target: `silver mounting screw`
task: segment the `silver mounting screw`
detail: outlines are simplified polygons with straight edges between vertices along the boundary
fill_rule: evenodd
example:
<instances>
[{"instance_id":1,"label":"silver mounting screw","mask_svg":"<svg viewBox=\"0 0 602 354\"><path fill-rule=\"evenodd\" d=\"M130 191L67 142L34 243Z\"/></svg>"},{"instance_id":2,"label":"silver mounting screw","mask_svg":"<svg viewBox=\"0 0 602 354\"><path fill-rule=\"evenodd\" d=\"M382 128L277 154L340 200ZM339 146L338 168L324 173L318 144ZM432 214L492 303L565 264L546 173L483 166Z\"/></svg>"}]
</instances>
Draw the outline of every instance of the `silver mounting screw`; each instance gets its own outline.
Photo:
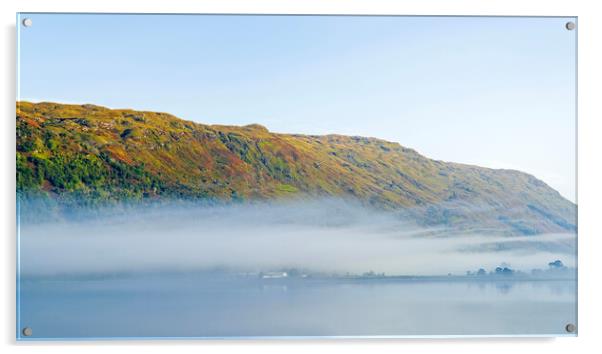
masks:
<instances>
[{"instance_id":1,"label":"silver mounting screw","mask_svg":"<svg viewBox=\"0 0 602 354\"><path fill-rule=\"evenodd\" d=\"M22 330L23 337L24 336L28 337L32 335L32 333L33 333L31 328L29 327L24 327Z\"/></svg>"},{"instance_id":2,"label":"silver mounting screw","mask_svg":"<svg viewBox=\"0 0 602 354\"><path fill-rule=\"evenodd\" d=\"M571 30L575 29L575 25L576 26L574 22L570 21L565 24L565 28L570 31Z\"/></svg>"},{"instance_id":3,"label":"silver mounting screw","mask_svg":"<svg viewBox=\"0 0 602 354\"><path fill-rule=\"evenodd\" d=\"M576 328L576 326L574 324L570 323L565 326L565 330L569 333L571 333L575 332Z\"/></svg>"}]
</instances>

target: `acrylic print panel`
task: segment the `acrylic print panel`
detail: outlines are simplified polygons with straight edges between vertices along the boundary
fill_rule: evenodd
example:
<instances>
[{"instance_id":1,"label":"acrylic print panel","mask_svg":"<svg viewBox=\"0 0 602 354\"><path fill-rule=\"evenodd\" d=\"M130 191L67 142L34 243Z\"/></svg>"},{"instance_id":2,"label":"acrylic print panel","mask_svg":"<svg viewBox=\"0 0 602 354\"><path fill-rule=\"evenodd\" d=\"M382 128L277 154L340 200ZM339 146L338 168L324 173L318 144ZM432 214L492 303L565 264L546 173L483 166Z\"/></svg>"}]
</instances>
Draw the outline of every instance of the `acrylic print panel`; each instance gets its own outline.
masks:
<instances>
[{"instance_id":1,"label":"acrylic print panel","mask_svg":"<svg viewBox=\"0 0 602 354\"><path fill-rule=\"evenodd\" d=\"M18 339L272 337L535 336L576 335L576 89L576 17L462 17L68 14L18 14L18 97L16 115L16 155L18 210Z\"/></svg>"}]
</instances>

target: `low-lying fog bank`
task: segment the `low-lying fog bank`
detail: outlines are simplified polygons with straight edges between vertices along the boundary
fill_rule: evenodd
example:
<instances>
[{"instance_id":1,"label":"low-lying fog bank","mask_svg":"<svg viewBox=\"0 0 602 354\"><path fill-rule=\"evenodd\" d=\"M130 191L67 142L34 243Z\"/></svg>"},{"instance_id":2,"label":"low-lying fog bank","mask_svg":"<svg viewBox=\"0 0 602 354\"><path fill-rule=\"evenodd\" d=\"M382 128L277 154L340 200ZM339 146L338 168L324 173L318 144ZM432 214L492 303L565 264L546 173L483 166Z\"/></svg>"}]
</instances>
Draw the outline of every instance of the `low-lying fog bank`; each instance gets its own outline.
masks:
<instances>
[{"instance_id":1,"label":"low-lying fog bank","mask_svg":"<svg viewBox=\"0 0 602 354\"><path fill-rule=\"evenodd\" d=\"M81 217L65 220L57 219L34 223L23 219L20 224L20 269L23 275L46 275L64 273L89 273L198 270L221 267L238 271L260 272L288 268L306 269L317 272L362 274L370 271L392 275L421 275L460 274L482 268L490 270L503 263L511 265L512 269L528 271L535 268L547 268L549 261L560 260L568 267L575 267L576 234L545 234L533 236L502 236L487 232L464 234L442 228L425 228L392 213L377 212L345 201L326 200L226 205L213 205L186 203L178 205L157 205L105 211L90 218Z\"/></svg>"}]
</instances>

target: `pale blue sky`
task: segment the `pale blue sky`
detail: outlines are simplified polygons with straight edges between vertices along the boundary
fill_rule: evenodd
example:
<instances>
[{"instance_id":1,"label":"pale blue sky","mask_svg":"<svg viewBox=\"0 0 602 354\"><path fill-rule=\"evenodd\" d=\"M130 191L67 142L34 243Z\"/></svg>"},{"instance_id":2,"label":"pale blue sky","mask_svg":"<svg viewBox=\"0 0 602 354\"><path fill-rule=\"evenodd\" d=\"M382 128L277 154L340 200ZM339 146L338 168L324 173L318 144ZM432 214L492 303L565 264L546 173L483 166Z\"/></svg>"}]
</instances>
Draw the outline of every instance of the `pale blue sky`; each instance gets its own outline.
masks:
<instances>
[{"instance_id":1,"label":"pale blue sky","mask_svg":"<svg viewBox=\"0 0 602 354\"><path fill-rule=\"evenodd\" d=\"M545 181L570 200L575 200L575 59L576 31L567 31L563 25L571 18L379 17L163 15L90 15L26 14L34 21L31 28L19 26L20 82L18 95L20 100L90 103L111 107L170 112L182 118L204 123L237 125L259 123L276 132L319 134L334 133L377 137L398 142L432 158L496 168L514 168L530 173Z\"/></svg>"}]
</instances>

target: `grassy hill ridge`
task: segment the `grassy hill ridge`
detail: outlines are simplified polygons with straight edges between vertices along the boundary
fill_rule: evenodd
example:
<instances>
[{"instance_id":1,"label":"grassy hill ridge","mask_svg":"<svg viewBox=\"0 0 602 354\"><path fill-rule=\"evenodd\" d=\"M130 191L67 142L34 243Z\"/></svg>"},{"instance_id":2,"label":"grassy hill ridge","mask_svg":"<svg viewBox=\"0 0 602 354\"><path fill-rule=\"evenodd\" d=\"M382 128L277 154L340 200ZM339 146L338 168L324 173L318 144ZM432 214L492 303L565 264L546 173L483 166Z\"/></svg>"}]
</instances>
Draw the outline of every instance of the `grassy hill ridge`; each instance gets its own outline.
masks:
<instances>
[{"instance_id":1,"label":"grassy hill ridge","mask_svg":"<svg viewBox=\"0 0 602 354\"><path fill-rule=\"evenodd\" d=\"M35 192L51 196L76 195L92 200L105 200L157 198L210 198L229 201L264 200L287 198L341 197L354 199L379 209L406 211L423 224L504 229L509 233L527 234L574 231L576 227L576 206L534 176L511 170L498 170L428 159L415 151L395 143L373 138L337 135L321 136L273 133L261 125L235 126L207 125L186 121L165 113L145 112L123 109L110 109L93 105L18 102L16 118L17 136L17 190L22 193Z\"/></svg>"}]
</instances>

